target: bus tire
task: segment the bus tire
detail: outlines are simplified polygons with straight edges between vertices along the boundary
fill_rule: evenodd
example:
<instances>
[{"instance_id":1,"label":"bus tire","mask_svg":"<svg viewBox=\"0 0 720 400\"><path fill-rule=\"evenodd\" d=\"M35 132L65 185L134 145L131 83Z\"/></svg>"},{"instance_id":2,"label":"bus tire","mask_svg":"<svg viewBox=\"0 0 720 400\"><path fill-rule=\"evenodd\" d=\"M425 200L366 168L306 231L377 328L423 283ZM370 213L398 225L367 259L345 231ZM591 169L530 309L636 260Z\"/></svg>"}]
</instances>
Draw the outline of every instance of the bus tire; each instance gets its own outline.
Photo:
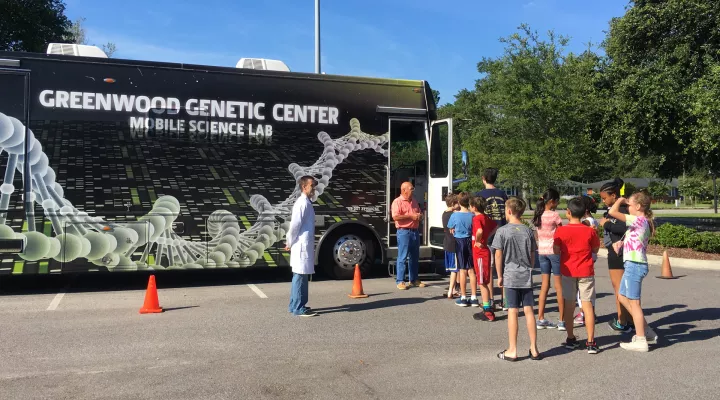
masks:
<instances>
[{"instance_id":1,"label":"bus tire","mask_svg":"<svg viewBox=\"0 0 720 400\"><path fill-rule=\"evenodd\" d=\"M330 233L330 236L325 240L321 249L321 256L319 259L321 266L326 273L332 278L340 280L348 280L353 279L355 264L359 264L363 275L367 275L372 269L375 259L376 239L369 234L364 227L350 226L340 228Z\"/></svg>"}]
</instances>

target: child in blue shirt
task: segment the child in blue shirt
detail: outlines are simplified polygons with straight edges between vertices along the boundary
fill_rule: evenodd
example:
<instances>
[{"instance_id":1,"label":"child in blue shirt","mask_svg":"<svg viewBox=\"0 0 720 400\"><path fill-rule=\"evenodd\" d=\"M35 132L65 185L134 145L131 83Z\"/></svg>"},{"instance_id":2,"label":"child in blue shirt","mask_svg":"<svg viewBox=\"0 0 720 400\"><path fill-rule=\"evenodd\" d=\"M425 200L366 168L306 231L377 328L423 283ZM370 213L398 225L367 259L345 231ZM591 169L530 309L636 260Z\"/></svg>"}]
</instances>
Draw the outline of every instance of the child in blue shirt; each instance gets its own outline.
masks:
<instances>
[{"instance_id":1,"label":"child in blue shirt","mask_svg":"<svg viewBox=\"0 0 720 400\"><path fill-rule=\"evenodd\" d=\"M463 192L458 197L458 202L460 206L460 210L452 214L447 225L454 237L456 242L455 255L456 253L457 268L459 271L459 277L461 298L456 301L456 305L463 307L471 306L474 307L479 307L479 303L477 297L477 283L472 258L472 222L474 214L469 211L470 197L467 193ZM470 278L471 292L471 297L468 301L466 297L466 281L468 274Z\"/></svg>"}]
</instances>

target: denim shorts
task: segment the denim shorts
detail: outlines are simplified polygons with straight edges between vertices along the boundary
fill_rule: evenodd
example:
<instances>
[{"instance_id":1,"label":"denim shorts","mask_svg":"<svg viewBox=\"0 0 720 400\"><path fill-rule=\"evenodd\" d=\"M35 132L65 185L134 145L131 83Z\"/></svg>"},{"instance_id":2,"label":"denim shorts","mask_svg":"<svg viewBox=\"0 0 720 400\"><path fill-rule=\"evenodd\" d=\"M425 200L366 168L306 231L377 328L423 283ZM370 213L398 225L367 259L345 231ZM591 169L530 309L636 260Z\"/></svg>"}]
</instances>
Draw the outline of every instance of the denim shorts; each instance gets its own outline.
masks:
<instances>
[{"instance_id":1,"label":"denim shorts","mask_svg":"<svg viewBox=\"0 0 720 400\"><path fill-rule=\"evenodd\" d=\"M648 273L648 264L644 263L639 263L631 261L625 261L624 264L625 269L620 283L619 294L631 300L640 300L641 296L641 291L642 281Z\"/></svg>"},{"instance_id":2,"label":"denim shorts","mask_svg":"<svg viewBox=\"0 0 720 400\"><path fill-rule=\"evenodd\" d=\"M549 255L539 255L538 259L540 268L541 274L552 274L556 276L560 276L560 255L551 254Z\"/></svg>"}]
</instances>

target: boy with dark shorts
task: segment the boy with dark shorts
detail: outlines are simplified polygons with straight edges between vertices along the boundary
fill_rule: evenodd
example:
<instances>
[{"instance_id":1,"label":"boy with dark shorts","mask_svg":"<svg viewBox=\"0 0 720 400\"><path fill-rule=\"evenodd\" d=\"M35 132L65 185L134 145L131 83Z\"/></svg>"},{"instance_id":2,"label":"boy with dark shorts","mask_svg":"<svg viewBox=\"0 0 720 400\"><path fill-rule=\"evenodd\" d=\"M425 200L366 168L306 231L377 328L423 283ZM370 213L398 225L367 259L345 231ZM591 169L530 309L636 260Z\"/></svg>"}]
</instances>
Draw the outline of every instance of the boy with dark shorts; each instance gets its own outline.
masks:
<instances>
[{"instance_id":1,"label":"boy with dark shorts","mask_svg":"<svg viewBox=\"0 0 720 400\"><path fill-rule=\"evenodd\" d=\"M582 223L581 219L585 216L586 206L581 198L574 198L569 201L566 216L569 220L569 225L558 227L554 234L554 252L561 256L560 264L562 279L562 290L565 295L564 319L567 331L567 339L564 345L567 349L573 350L581 347L573 332L574 328L573 320L574 302L572 295L579 291L588 336L586 347L589 354L597 354L599 350L594 340L594 334L595 322L593 304L596 299L593 254L597 254L600 246L599 238L595 229Z\"/></svg>"},{"instance_id":2,"label":"boy with dark shorts","mask_svg":"<svg viewBox=\"0 0 720 400\"><path fill-rule=\"evenodd\" d=\"M504 226L507 222L505 215L505 203L508 199L507 194L502 190L497 188L495 184L497 181L499 170L493 167L484 169L482 176L482 180L485 188L476 194L486 200L486 208L485 213L500 227ZM490 285L490 301L492 306L494 300L493 285L493 281L491 276ZM491 250L491 266L494 254ZM492 243L493 237L489 237L489 243ZM502 303L502 309L505 310L507 308Z\"/></svg>"},{"instance_id":3,"label":"boy with dark shorts","mask_svg":"<svg viewBox=\"0 0 720 400\"><path fill-rule=\"evenodd\" d=\"M459 275L461 298L456 301L456 305L463 307L471 306L478 307L479 305L477 298L477 286L475 273L473 267L471 238L473 213L468 210L469 204L469 197L467 193L461 193L458 197L458 202L460 206L460 210L452 214L448 223L448 228L450 228L456 241L456 258ZM471 299L466 299L466 281L469 274L470 279L471 291Z\"/></svg>"},{"instance_id":4,"label":"boy with dark shorts","mask_svg":"<svg viewBox=\"0 0 720 400\"><path fill-rule=\"evenodd\" d=\"M505 205L505 213L508 223L496 230L492 246L495 251L495 265L499 277L497 285L504 288L508 311L508 328L509 344L508 348L497 355L500 359L508 361L517 361L518 309L523 306L531 346L528 356L533 360L543 359L537 348L537 331L533 307L534 301L532 286L532 275L537 247L533 231L520 220L526 206L524 201L518 198L510 198Z\"/></svg>"},{"instance_id":5,"label":"boy with dark shorts","mask_svg":"<svg viewBox=\"0 0 720 400\"><path fill-rule=\"evenodd\" d=\"M450 280L447 298L452 299L457 292L456 286L458 269L457 269L455 249L456 249L455 239L447 225L453 212L459 210L459 206L457 200L457 196L451 193L450 193L445 197L447 208L442 215L442 219L444 231L444 238L443 245L445 253L445 272L450 274Z\"/></svg>"}]
</instances>

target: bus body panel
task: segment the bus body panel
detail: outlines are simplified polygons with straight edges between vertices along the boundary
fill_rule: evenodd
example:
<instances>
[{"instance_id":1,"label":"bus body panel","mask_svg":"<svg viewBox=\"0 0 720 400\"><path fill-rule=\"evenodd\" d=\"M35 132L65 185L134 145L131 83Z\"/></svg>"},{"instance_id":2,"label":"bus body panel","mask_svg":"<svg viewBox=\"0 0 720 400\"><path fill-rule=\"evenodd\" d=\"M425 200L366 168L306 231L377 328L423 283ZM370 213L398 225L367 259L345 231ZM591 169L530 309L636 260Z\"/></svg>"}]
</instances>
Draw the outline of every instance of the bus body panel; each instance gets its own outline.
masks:
<instances>
[{"instance_id":1,"label":"bus body panel","mask_svg":"<svg viewBox=\"0 0 720 400\"><path fill-rule=\"evenodd\" d=\"M378 106L427 109L423 82L331 77L321 79L308 74L247 73L226 68L203 69L170 64L108 60L90 60L0 53L0 58L19 58L22 69L29 70L29 127L47 159L49 169L33 163L34 229L49 239L38 238L27 225L29 210L22 208L22 173L15 170L15 190L7 226L26 239L25 254L1 254L0 273L33 273L241 267L288 265L289 254L282 249L298 178L306 173L319 179L322 193L314 203L318 238L334 223L359 221L373 228L381 239L387 236L386 184L388 116L377 112ZM0 113L17 113L16 98L0 93ZM0 175L7 175L9 152L0 153Z\"/></svg>"}]
</instances>

